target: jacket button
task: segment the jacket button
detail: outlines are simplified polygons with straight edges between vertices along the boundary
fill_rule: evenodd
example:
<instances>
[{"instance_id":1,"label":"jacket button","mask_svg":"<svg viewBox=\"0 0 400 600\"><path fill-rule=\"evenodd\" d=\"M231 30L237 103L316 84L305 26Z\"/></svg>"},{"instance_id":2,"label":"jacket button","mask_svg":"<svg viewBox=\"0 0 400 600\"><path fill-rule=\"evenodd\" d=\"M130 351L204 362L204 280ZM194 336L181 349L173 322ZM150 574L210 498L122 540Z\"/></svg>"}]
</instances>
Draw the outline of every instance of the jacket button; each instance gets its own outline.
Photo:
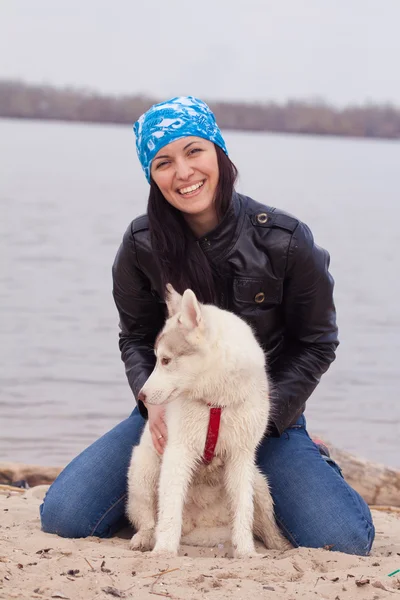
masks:
<instances>
[{"instance_id":1,"label":"jacket button","mask_svg":"<svg viewBox=\"0 0 400 600\"><path fill-rule=\"evenodd\" d=\"M256 303L262 303L265 299L265 294L262 292L260 292L255 295L254 299Z\"/></svg>"},{"instance_id":2,"label":"jacket button","mask_svg":"<svg viewBox=\"0 0 400 600\"><path fill-rule=\"evenodd\" d=\"M268 217L267 213L263 212L264 213L260 213L256 216L257 222L261 224L265 224L268 220Z\"/></svg>"}]
</instances>

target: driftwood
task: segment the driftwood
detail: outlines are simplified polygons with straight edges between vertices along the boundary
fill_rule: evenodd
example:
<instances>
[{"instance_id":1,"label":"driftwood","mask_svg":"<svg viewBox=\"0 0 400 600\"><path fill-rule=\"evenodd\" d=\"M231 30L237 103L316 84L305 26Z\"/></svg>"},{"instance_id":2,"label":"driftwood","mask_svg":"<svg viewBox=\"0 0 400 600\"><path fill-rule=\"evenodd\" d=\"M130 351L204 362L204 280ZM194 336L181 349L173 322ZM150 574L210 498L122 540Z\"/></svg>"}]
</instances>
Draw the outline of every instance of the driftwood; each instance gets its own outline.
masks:
<instances>
[{"instance_id":1,"label":"driftwood","mask_svg":"<svg viewBox=\"0 0 400 600\"><path fill-rule=\"evenodd\" d=\"M45 484L47 485L52 483L61 471L62 467L49 467L37 465L29 465L20 463L0 462L0 484L10 485L21 482L27 482L29 487Z\"/></svg>"},{"instance_id":2,"label":"driftwood","mask_svg":"<svg viewBox=\"0 0 400 600\"><path fill-rule=\"evenodd\" d=\"M388 505L394 507L400 507L400 471L355 456L331 446L328 444L331 456L338 464L341 468L346 481L355 489L356 489L369 505Z\"/></svg>"},{"instance_id":3,"label":"driftwood","mask_svg":"<svg viewBox=\"0 0 400 600\"><path fill-rule=\"evenodd\" d=\"M400 507L400 471L386 467L380 464L368 461L354 456L349 453L335 448L328 443L329 450L333 459L338 463L342 470L345 478L352 487L357 490L369 505L374 505L390 507ZM28 465L16 463L0 463L0 484L11 485L18 482L26 481L30 487L52 483L62 469L61 467L49 467L34 465Z\"/></svg>"},{"instance_id":4,"label":"driftwood","mask_svg":"<svg viewBox=\"0 0 400 600\"><path fill-rule=\"evenodd\" d=\"M5 493L14 492L18 494L18 493L22 493L22 494L26 492L26 489L17 487L11 485L5 484L1 484L0 482L0 493Z\"/></svg>"}]
</instances>

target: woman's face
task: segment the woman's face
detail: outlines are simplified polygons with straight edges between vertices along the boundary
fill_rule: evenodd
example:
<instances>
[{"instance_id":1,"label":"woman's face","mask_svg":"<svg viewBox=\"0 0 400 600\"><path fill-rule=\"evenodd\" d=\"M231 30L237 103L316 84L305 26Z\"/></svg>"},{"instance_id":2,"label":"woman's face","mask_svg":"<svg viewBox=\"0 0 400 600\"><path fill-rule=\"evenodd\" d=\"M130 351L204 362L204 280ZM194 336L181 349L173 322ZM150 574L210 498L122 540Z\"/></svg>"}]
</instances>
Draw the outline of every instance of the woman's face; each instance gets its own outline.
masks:
<instances>
[{"instance_id":1,"label":"woman's face","mask_svg":"<svg viewBox=\"0 0 400 600\"><path fill-rule=\"evenodd\" d=\"M166 200L173 206L189 217L202 217L209 220L215 213L214 200L219 177L218 161L214 143L198 137L189 136L175 141L161 148L153 160L151 167L151 175Z\"/></svg>"}]
</instances>

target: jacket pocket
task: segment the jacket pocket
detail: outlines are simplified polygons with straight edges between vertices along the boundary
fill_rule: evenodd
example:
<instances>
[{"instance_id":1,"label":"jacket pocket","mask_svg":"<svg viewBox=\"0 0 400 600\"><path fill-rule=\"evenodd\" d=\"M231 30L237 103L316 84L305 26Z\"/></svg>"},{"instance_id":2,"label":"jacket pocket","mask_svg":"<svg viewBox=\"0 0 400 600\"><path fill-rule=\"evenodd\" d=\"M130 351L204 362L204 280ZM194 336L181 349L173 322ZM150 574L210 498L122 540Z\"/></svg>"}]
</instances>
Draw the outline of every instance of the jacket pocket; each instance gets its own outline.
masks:
<instances>
[{"instance_id":1,"label":"jacket pocket","mask_svg":"<svg viewBox=\"0 0 400 600\"><path fill-rule=\"evenodd\" d=\"M261 308L272 305L280 304L282 300L283 286L281 280L277 279L266 279L244 278L240 277L233 280L233 293L235 301L240 304L246 304Z\"/></svg>"}]
</instances>

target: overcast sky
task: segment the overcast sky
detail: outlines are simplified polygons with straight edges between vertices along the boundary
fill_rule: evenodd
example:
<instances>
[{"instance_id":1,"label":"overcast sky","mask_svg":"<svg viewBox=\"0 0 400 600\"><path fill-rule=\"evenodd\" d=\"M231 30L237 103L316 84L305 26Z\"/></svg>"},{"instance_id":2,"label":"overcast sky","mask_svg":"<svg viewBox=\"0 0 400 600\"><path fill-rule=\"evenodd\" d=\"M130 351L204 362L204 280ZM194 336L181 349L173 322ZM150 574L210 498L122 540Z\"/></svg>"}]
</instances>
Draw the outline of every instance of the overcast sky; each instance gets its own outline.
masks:
<instances>
[{"instance_id":1,"label":"overcast sky","mask_svg":"<svg viewBox=\"0 0 400 600\"><path fill-rule=\"evenodd\" d=\"M192 94L206 99L285 100L289 98L321 98L338 105L371 101L388 101L400 106L400 0L68 0L0 0L0 78L17 78L32 82L83 87L109 93L147 94L160 99L183 94Z\"/></svg>"}]
</instances>

